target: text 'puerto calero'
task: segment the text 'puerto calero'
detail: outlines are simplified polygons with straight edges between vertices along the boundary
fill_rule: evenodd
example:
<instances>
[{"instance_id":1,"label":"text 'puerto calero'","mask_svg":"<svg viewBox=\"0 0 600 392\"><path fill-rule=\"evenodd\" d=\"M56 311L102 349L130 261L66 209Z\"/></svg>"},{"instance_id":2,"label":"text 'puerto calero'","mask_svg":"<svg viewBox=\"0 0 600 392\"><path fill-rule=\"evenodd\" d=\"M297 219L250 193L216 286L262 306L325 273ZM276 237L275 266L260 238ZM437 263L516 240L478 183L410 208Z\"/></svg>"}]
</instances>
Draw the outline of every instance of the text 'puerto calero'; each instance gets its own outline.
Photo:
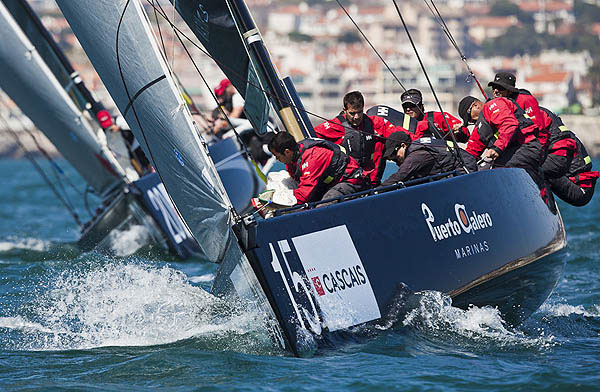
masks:
<instances>
[{"instance_id":1,"label":"text 'puerto calero'","mask_svg":"<svg viewBox=\"0 0 600 392\"><path fill-rule=\"evenodd\" d=\"M482 230L493 226L493 222L490 214L486 212L481 213L471 210L469 213L464 205L456 203L454 207L455 212L455 216L446 218L436 219L432 210L428 207L426 203L421 203L422 211L427 225L434 241L440 241L466 233L475 234L476 231Z\"/></svg>"}]
</instances>

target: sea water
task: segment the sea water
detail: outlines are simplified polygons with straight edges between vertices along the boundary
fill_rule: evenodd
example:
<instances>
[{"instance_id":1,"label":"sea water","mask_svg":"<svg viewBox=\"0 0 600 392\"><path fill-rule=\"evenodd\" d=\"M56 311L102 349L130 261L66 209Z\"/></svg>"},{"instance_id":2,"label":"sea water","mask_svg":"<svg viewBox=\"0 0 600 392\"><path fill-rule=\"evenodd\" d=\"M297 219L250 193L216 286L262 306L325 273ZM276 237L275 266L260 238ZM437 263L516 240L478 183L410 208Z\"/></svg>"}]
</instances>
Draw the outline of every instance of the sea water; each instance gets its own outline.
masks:
<instances>
[{"instance_id":1,"label":"sea water","mask_svg":"<svg viewBox=\"0 0 600 392\"><path fill-rule=\"evenodd\" d=\"M80 230L27 160L4 160L0 162L0 376L0 390L174 390L260 390L369 391L392 390L477 391L552 390L579 391L600 390L600 196L596 196L588 206L579 209L559 203L568 234L565 272L553 294L534 315L518 328L509 327L494 308L457 309L442 293L426 292L412 298L412 307L395 322L359 331L354 338L337 347L318 351L313 357L298 359L291 356L270 342L263 314L218 300L207 293L215 273L215 266L197 259L179 261L155 249L141 246L144 229L135 226L113 238L111 257L93 252L81 253L73 244ZM84 212L81 195L83 182L75 180L77 189L66 188L72 203ZM58 162L70 175L74 174L65 162Z\"/></svg>"}]
</instances>

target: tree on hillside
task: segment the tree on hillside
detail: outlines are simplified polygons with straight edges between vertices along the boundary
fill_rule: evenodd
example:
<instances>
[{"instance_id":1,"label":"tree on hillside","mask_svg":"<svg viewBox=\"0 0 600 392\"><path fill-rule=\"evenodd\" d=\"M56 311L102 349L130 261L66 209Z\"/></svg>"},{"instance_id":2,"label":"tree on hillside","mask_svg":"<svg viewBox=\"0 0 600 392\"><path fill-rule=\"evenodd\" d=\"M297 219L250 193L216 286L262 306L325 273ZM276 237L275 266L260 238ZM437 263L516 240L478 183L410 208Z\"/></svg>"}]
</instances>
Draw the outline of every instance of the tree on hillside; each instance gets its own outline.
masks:
<instances>
[{"instance_id":1,"label":"tree on hillside","mask_svg":"<svg viewBox=\"0 0 600 392\"><path fill-rule=\"evenodd\" d=\"M496 0L492 5L490 12L490 16L516 16L518 20L524 24L533 24L533 15L530 13L521 11L518 5L508 0Z\"/></svg>"},{"instance_id":2,"label":"tree on hillside","mask_svg":"<svg viewBox=\"0 0 600 392\"><path fill-rule=\"evenodd\" d=\"M531 27L512 27L507 30L505 34L494 39L489 39L483 42L482 47L484 55L489 56L500 55L509 57L526 54L537 55L544 47L542 41Z\"/></svg>"}]
</instances>

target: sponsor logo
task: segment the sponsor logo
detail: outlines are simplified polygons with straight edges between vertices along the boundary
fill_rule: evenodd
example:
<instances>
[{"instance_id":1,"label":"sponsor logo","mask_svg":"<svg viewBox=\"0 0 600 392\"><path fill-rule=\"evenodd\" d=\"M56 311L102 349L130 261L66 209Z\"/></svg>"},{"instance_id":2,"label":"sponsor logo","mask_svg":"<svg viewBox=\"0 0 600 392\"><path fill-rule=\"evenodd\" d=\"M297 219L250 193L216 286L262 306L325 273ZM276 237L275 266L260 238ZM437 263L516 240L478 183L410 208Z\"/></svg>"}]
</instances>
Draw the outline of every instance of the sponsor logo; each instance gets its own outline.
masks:
<instances>
[{"instance_id":1,"label":"sponsor logo","mask_svg":"<svg viewBox=\"0 0 600 392\"><path fill-rule=\"evenodd\" d=\"M456 259L460 259L482 253L489 252L490 248L487 241L482 241L482 242L470 244L464 246L460 248L454 249Z\"/></svg>"},{"instance_id":2,"label":"sponsor logo","mask_svg":"<svg viewBox=\"0 0 600 392\"><path fill-rule=\"evenodd\" d=\"M433 213L426 203L422 203L422 212L427 225L434 241L441 241L451 237L459 236L465 233L475 234L476 231L482 230L493 226L493 222L489 212L479 213L475 211L468 213L465 205L459 204L455 204L455 219L449 218L443 221L436 221L435 217Z\"/></svg>"},{"instance_id":3,"label":"sponsor logo","mask_svg":"<svg viewBox=\"0 0 600 392\"><path fill-rule=\"evenodd\" d=\"M180 153L177 149L174 149L173 151L177 160L182 167L185 166L184 161Z\"/></svg>"},{"instance_id":4,"label":"sponsor logo","mask_svg":"<svg viewBox=\"0 0 600 392\"><path fill-rule=\"evenodd\" d=\"M388 116L389 109L387 107L383 107L379 106L377 110L377 115L380 116L384 117Z\"/></svg>"},{"instance_id":5,"label":"sponsor logo","mask_svg":"<svg viewBox=\"0 0 600 392\"><path fill-rule=\"evenodd\" d=\"M196 18L194 24L197 28L196 32L205 40L208 41L209 39L209 25L208 27L209 19L209 14L204 8L202 4L199 4L196 13Z\"/></svg>"},{"instance_id":6,"label":"sponsor logo","mask_svg":"<svg viewBox=\"0 0 600 392\"><path fill-rule=\"evenodd\" d=\"M350 289L366 284L367 280L362 269L361 265L356 265L351 267L343 268L330 272L326 273L321 276L324 286L328 293L333 293ZM315 278L320 282L319 277L312 277L313 283L315 282ZM315 284L315 290L318 290ZM319 295L325 295L325 292Z\"/></svg>"},{"instance_id":7,"label":"sponsor logo","mask_svg":"<svg viewBox=\"0 0 600 392\"><path fill-rule=\"evenodd\" d=\"M372 138L372 135L368 135L364 138L367 140L372 140L373 136Z\"/></svg>"},{"instance_id":8,"label":"sponsor logo","mask_svg":"<svg viewBox=\"0 0 600 392\"><path fill-rule=\"evenodd\" d=\"M314 276L316 277L312 277L313 286L314 286L316 293L320 296L326 295L325 294L325 290L324 292L323 287L320 280L318 276Z\"/></svg>"}]
</instances>

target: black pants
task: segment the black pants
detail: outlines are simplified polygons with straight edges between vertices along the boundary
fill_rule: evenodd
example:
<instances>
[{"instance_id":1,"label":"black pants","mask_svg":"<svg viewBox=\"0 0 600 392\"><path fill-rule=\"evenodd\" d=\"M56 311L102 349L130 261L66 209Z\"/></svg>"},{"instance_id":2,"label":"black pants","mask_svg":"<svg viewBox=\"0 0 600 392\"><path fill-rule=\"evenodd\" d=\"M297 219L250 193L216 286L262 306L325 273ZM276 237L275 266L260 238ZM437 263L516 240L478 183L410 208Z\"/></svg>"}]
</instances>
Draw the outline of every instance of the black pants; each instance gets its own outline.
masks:
<instances>
[{"instance_id":1,"label":"black pants","mask_svg":"<svg viewBox=\"0 0 600 392\"><path fill-rule=\"evenodd\" d=\"M353 193L362 191L368 189L369 185L365 182L358 184L353 184L345 181L337 184L330 188L324 195L321 200L324 200L336 198ZM319 205L319 207L330 205L336 203L334 202L330 203L324 203Z\"/></svg>"},{"instance_id":2,"label":"black pants","mask_svg":"<svg viewBox=\"0 0 600 392\"><path fill-rule=\"evenodd\" d=\"M560 156L552 154L549 154L544 161L542 168L544 175L544 179L552 179L561 177L565 176L572 161L573 157L573 150L567 152L567 156Z\"/></svg>"},{"instance_id":3,"label":"black pants","mask_svg":"<svg viewBox=\"0 0 600 392\"><path fill-rule=\"evenodd\" d=\"M549 180L551 187L553 193L564 201L574 206L584 206L590 201L594 193L595 183L592 187L586 188L582 188L571 181L565 176L558 178Z\"/></svg>"},{"instance_id":4,"label":"black pants","mask_svg":"<svg viewBox=\"0 0 600 392\"><path fill-rule=\"evenodd\" d=\"M525 169L540 189L544 188L544 183L543 174L541 168L542 152L543 150L540 142L537 139L528 143L507 148L495 162L496 165L521 168Z\"/></svg>"}]
</instances>

